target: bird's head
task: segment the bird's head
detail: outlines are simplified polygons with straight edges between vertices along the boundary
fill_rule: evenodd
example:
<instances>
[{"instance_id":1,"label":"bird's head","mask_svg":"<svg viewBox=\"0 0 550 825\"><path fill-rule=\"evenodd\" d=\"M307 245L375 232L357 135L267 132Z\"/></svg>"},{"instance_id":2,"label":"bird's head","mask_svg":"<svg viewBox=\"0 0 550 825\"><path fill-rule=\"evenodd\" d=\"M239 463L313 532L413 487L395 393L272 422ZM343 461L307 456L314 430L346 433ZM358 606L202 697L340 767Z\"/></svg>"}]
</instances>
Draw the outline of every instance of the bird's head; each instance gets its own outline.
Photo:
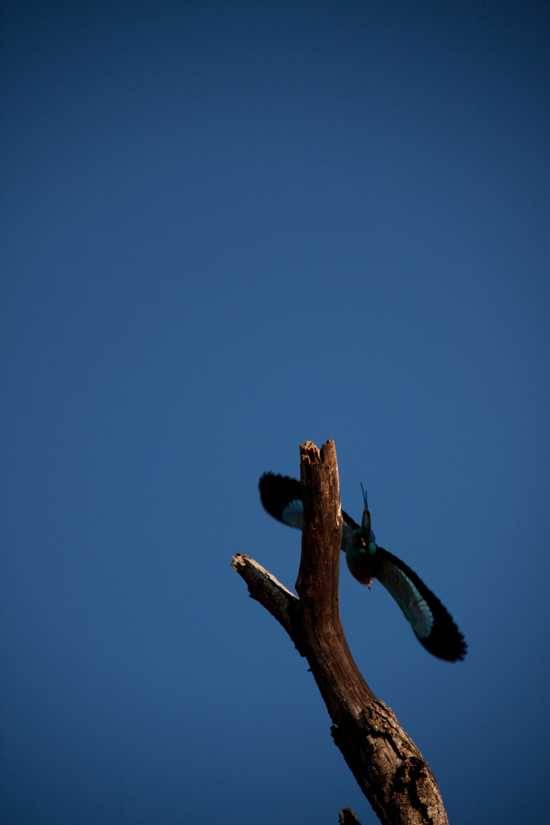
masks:
<instances>
[{"instance_id":1,"label":"bird's head","mask_svg":"<svg viewBox=\"0 0 550 825\"><path fill-rule=\"evenodd\" d=\"M368 506L367 489L361 482L361 486L363 501L363 510L361 526L357 533L357 541L363 551L373 556L376 551L376 540L372 525L370 512Z\"/></svg>"}]
</instances>

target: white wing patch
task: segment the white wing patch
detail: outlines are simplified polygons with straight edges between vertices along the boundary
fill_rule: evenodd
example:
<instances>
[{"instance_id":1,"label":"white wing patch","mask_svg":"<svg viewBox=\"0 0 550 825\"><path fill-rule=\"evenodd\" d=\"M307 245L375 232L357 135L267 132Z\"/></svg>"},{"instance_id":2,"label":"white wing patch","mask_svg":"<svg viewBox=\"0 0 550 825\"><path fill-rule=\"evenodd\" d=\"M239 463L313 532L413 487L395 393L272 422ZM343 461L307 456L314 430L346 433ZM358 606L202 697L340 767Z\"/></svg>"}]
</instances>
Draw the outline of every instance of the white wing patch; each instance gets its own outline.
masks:
<instances>
[{"instance_id":1,"label":"white wing patch","mask_svg":"<svg viewBox=\"0 0 550 825\"><path fill-rule=\"evenodd\" d=\"M283 522L289 526L299 529L303 529L303 502L298 499L292 499L283 510L281 516Z\"/></svg>"},{"instance_id":2,"label":"white wing patch","mask_svg":"<svg viewBox=\"0 0 550 825\"><path fill-rule=\"evenodd\" d=\"M422 639L430 635L434 622L432 613L427 603L410 579L397 566L391 565L391 569L386 572L381 582L396 601L418 637Z\"/></svg>"}]
</instances>

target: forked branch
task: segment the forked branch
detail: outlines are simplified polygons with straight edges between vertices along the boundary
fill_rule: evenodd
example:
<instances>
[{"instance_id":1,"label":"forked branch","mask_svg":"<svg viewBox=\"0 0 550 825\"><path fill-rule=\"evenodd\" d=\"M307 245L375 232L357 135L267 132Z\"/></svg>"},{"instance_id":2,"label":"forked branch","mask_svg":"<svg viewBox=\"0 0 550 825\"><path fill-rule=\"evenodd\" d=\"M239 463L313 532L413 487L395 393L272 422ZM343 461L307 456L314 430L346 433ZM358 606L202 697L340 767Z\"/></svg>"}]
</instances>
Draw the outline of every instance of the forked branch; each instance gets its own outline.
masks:
<instances>
[{"instance_id":1,"label":"forked branch","mask_svg":"<svg viewBox=\"0 0 550 825\"><path fill-rule=\"evenodd\" d=\"M237 554L232 561L233 567L246 582L251 596L266 608L284 628L299 651L307 660L332 721L332 736L358 783L383 825L448 825L448 820L436 780L417 747L400 725L391 709L375 696L362 676L350 652L340 621L338 603L338 578L342 520L341 516L338 472L335 444L329 440L320 451L311 441L300 445L301 478L305 491L301 563L296 586L297 598L267 570L248 556ZM353 816L347 809L340 814L341 821L355 821L341 816Z\"/></svg>"}]
</instances>

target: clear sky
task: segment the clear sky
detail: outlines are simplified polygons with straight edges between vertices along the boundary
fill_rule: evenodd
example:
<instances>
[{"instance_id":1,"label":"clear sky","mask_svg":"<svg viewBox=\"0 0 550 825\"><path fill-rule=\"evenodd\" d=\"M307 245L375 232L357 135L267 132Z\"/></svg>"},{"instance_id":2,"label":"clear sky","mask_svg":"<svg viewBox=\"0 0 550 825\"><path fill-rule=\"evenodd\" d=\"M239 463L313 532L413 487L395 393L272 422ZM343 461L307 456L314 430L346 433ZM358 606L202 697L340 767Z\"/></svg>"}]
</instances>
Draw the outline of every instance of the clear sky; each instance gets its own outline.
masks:
<instances>
[{"instance_id":1,"label":"clear sky","mask_svg":"<svg viewBox=\"0 0 550 825\"><path fill-rule=\"evenodd\" d=\"M249 552L292 587L297 567L300 536L269 519L258 504L257 478L266 470L297 474L299 441L336 439L344 507L360 517L360 480L367 483L378 541L414 567L447 605L471 644L466 661L452 666L428 656L380 585L367 592L342 569L340 606L351 647L373 691L391 706L431 763L454 823L541 824L549 808L548 510L549 146L549 4L336 3L332 4L133 3L56 5L8 2L3 19L3 258L1 283L3 514L1 525L0 803L6 825L328 825L350 804L365 824L375 820L329 736L329 721L307 668L277 624L251 599L229 565L233 552Z\"/></svg>"}]
</instances>

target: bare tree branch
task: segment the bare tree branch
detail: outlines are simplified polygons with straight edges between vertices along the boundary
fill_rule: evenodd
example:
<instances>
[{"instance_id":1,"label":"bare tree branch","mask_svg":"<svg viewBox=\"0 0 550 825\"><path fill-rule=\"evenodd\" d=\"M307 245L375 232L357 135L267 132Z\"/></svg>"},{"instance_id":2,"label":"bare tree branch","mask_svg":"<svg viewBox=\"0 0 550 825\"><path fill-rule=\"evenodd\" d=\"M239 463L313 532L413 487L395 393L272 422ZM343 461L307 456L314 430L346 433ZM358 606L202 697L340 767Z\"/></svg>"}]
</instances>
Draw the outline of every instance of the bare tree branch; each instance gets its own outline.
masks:
<instances>
[{"instance_id":1,"label":"bare tree branch","mask_svg":"<svg viewBox=\"0 0 550 825\"><path fill-rule=\"evenodd\" d=\"M338 603L338 575L342 525L336 452L334 442L328 441L320 451L312 442L301 444L301 476L305 491L301 562L296 587L298 599L267 570L247 556L236 555L231 564L246 582L251 596L262 604L285 629L301 654L306 657L332 721L332 736L358 783L383 825L448 825L448 820L435 778L415 744L401 727L391 709L375 697L362 676L350 652L340 621Z\"/></svg>"},{"instance_id":2,"label":"bare tree branch","mask_svg":"<svg viewBox=\"0 0 550 825\"><path fill-rule=\"evenodd\" d=\"M231 564L236 571L247 583L250 595L267 609L270 614L278 621L292 637L292 609L298 605L299 599L293 594L269 571L249 556L242 554L236 554L233 558Z\"/></svg>"}]
</instances>

